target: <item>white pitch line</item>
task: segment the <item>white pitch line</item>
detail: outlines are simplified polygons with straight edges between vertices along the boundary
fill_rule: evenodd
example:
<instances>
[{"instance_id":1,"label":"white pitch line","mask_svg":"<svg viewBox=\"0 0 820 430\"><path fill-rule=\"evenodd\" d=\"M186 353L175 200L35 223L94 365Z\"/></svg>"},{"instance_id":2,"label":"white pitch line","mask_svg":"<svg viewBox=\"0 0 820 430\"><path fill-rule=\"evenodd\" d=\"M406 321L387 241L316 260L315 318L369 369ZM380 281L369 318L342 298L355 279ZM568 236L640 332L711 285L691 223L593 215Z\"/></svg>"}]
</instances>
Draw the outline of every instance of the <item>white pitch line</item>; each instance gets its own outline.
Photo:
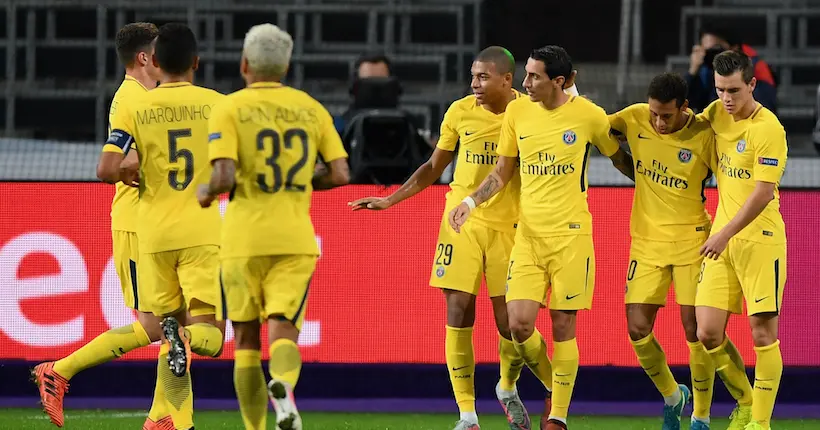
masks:
<instances>
[{"instance_id":1,"label":"white pitch line","mask_svg":"<svg viewBox=\"0 0 820 430\"><path fill-rule=\"evenodd\" d=\"M99 412L101 413L94 413L86 412L84 413L69 413L65 414L65 418L104 418L117 419L141 417L147 417L147 412L131 412L109 413ZM48 416L44 414L40 414L36 415L30 415L26 417L26 419L39 420L49 420Z\"/></svg>"}]
</instances>

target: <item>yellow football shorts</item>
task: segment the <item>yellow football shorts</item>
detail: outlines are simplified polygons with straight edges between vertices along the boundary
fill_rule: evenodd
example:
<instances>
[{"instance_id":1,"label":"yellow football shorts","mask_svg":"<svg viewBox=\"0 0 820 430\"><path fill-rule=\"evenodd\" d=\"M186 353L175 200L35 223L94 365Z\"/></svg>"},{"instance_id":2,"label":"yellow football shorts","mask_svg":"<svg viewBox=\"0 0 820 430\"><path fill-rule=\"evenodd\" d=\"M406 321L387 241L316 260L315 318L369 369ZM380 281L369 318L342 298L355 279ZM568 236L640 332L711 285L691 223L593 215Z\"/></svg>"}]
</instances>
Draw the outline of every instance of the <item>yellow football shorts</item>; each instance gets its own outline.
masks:
<instances>
[{"instance_id":1,"label":"yellow football shorts","mask_svg":"<svg viewBox=\"0 0 820 430\"><path fill-rule=\"evenodd\" d=\"M224 307L221 318L239 322L255 321L280 316L292 322L297 329L301 329L305 314L309 286L319 256L313 255L269 255L241 258L222 259L221 286Z\"/></svg>"},{"instance_id":2,"label":"yellow football shorts","mask_svg":"<svg viewBox=\"0 0 820 430\"><path fill-rule=\"evenodd\" d=\"M742 313L742 300L746 299L747 315L753 315L766 312L780 312L787 273L786 258L786 244L767 244L733 238L728 241L727 247L717 260L704 259L697 289L696 306L706 306L720 309L737 314Z\"/></svg>"},{"instance_id":3,"label":"yellow football shorts","mask_svg":"<svg viewBox=\"0 0 820 430\"><path fill-rule=\"evenodd\" d=\"M549 308L556 310L579 310L591 308L595 281L595 264L593 240L591 235L576 235L545 237L529 237L518 233L510 257L506 299L508 303L514 300L531 300L546 304L547 290L550 289Z\"/></svg>"},{"instance_id":4,"label":"yellow football shorts","mask_svg":"<svg viewBox=\"0 0 820 430\"><path fill-rule=\"evenodd\" d=\"M139 252L137 234L133 232L114 230L112 233L113 256L115 268L121 284L122 292L124 303L128 308L143 312L147 312L148 307L146 302L141 296L142 291L139 287L137 267L139 259Z\"/></svg>"},{"instance_id":5,"label":"yellow football shorts","mask_svg":"<svg viewBox=\"0 0 820 430\"><path fill-rule=\"evenodd\" d=\"M630 304L649 304L665 306L670 284L674 283L676 301L679 305L694 306L698 279L702 260L699 251L706 238L701 238L684 241L668 242L659 242L633 238L630 253L630 259L627 272L625 303Z\"/></svg>"},{"instance_id":6,"label":"yellow football shorts","mask_svg":"<svg viewBox=\"0 0 820 430\"><path fill-rule=\"evenodd\" d=\"M514 243L514 234L494 230L479 223L468 221L461 229L460 233L455 232L449 224L448 219L449 211L445 211L440 227L438 241L430 278L430 285L434 287L464 292L477 295L481 284L482 274L485 276L489 297L504 296L509 257Z\"/></svg>"},{"instance_id":7,"label":"yellow football shorts","mask_svg":"<svg viewBox=\"0 0 820 430\"><path fill-rule=\"evenodd\" d=\"M156 316L166 316L187 308L191 316L215 314L219 298L219 247L215 245L204 245L178 250L141 254L138 270L140 282L144 285L143 295L150 304L150 308Z\"/></svg>"}]
</instances>

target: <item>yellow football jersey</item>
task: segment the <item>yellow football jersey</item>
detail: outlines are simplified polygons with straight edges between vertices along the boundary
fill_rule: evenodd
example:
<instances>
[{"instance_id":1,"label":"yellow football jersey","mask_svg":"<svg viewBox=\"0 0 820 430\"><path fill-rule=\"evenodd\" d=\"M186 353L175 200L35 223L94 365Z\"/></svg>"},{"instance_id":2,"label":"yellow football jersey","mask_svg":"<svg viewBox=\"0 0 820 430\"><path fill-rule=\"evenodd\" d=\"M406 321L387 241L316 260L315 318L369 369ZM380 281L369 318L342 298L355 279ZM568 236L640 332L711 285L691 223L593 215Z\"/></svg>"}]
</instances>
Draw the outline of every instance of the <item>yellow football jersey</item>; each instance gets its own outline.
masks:
<instances>
[{"instance_id":1,"label":"yellow football jersey","mask_svg":"<svg viewBox=\"0 0 820 430\"><path fill-rule=\"evenodd\" d=\"M125 106L118 106L118 120L111 124L112 132L108 142L123 147L119 142L132 141L138 152L140 161L140 189L137 231L141 253L151 253L181 249L203 245L218 245L221 221L217 204L205 210L197 203L196 190L199 184L208 184L212 170L208 158L208 120L216 103L224 97L221 93L184 82L161 85Z\"/></svg>"},{"instance_id":2,"label":"yellow football jersey","mask_svg":"<svg viewBox=\"0 0 820 430\"><path fill-rule=\"evenodd\" d=\"M715 137L708 121L697 117L688 108L689 119L682 129L674 133L664 135L657 133L651 123L649 105L645 103L635 104L609 116L610 124L613 130L626 136L634 161L636 186L630 223L631 237L666 242L672 242L708 236L710 219L705 207L704 187L711 176L715 157Z\"/></svg>"},{"instance_id":3,"label":"yellow football jersey","mask_svg":"<svg viewBox=\"0 0 820 430\"><path fill-rule=\"evenodd\" d=\"M702 114L709 121L716 134L717 160L717 177L719 200L713 231L717 232L722 228L735 216L754 190L756 181L775 183L774 198L754 220L734 237L765 243L786 243L784 222L779 210L779 183L785 169L788 151L785 131L778 119L771 111L759 104L753 114L748 118L736 122L718 99L708 106Z\"/></svg>"},{"instance_id":4,"label":"yellow football jersey","mask_svg":"<svg viewBox=\"0 0 820 430\"><path fill-rule=\"evenodd\" d=\"M304 92L276 83L254 83L249 87L231 94L216 106L209 122L209 160L230 159L237 161L236 186L232 192L225 216L221 251L223 257L246 257L267 255L300 254L318 255L319 251L309 211L313 187L312 182L318 152L326 163L347 156L330 114L320 103Z\"/></svg>"},{"instance_id":5,"label":"yellow football jersey","mask_svg":"<svg viewBox=\"0 0 820 430\"><path fill-rule=\"evenodd\" d=\"M611 156L619 149L619 145L610 135L610 126L607 115L604 110L585 98L572 96L566 103L555 109L547 110L541 104L524 97L515 100L508 105L502 125L498 154L509 157L520 157L521 190L519 231L526 236L554 236L592 233L591 218L587 202L587 176L588 160L591 146L595 144L604 156Z\"/></svg>"},{"instance_id":6,"label":"yellow football jersey","mask_svg":"<svg viewBox=\"0 0 820 430\"><path fill-rule=\"evenodd\" d=\"M111 222L112 230L121 231L136 232L136 225L138 194L137 189L118 182L115 186L116 191L112 201L111 214ZM132 100L141 96L148 90L138 81L127 74L114 95L109 112L109 135L112 130L111 124L121 120L123 105L128 104ZM116 152L126 154L130 147L122 148L114 144L106 143L103 147L103 152Z\"/></svg>"},{"instance_id":7,"label":"yellow football jersey","mask_svg":"<svg viewBox=\"0 0 820 430\"><path fill-rule=\"evenodd\" d=\"M497 150L504 114L494 114L478 104L473 94L452 103L444 116L440 130L440 137L436 147L449 151L455 151L458 143L459 149L453 180L450 185L451 190L447 193L447 207L453 207L476 190L481 183L495 167L498 157ZM519 211L520 177L517 172L504 189L471 212L471 220L498 231L513 232L518 221ZM523 95L514 90L516 99Z\"/></svg>"}]
</instances>

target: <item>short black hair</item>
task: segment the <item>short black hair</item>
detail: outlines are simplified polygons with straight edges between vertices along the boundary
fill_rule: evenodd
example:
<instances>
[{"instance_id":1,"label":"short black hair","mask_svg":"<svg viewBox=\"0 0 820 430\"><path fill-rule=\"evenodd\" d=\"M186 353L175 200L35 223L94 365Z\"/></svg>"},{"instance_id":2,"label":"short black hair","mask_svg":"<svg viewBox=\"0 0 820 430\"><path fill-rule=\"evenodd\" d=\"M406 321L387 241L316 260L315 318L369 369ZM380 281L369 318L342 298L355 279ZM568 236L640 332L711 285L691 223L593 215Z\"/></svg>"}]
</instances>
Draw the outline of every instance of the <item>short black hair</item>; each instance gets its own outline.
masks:
<instances>
[{"instance_id":1,"label":"short black hair","mask_svg":"<svg viewBox=\"0 0 820 430\"><path fill-rule=\"evenodd\" d=\"M194 34L188 26L182 23L168 23L160 26L155 49L155 54L159 64L160 69L169 74L176 75L182 75L192 68L197 54L197 42Z\"/></svg>"},{"instance_id":2,"label":"short black hair","mask_svg":"<svg viewBox=\"0 0 820 430\"><path fill-rule=\"evenodd\" d=\"M128 24L121 28L117 33L115 37L115 48L119 61L126 67L133 67L137 54L146 50L158 35L158 30L156 24L145 22L137 22Z\"/></svg>"},{"instance_id":3,"label":"short black hair","mask_svg":"<svg viewBox=\"0 0 820 430\"><path fill-rule=\"evenodd\" d=\"M498 74L514 73L515 69L515 61L513 55L507 49L500 46L491 46L482 50L476 57L474 61L491 63L495 64Z\"/></svg>"},{"instance_id":4,"label":"short black hair","mask_svg":"<svg viewBox=\"0 0 820 430\"><path fill-rule=\"evenodd\" d=\"M713 63L713 67L716 73L725 77L729 76L737 72L741 72L743 81L748 85L754 77L754 67L749 57L745 54L741 52L731 50L727 50L715 56Z\"/></svg>"},{"instance_id":5,"label":"short black hair","mask_svg":"<svg viewBox=\"0 0 820 430\"><path fill-rule=\"evenodd\" d=\"M547 76L552 80L562 75L565 79L569 79L573 70L573 67L571 58L564 48L554 45L548 45L543 47L535 49L531 52L530 57L544 63Z\"/></svg>"},{"instance_id":6,"label":"short black hair","mask_svg":"<svg viewBox=\"0 0 820 430\"><path fill-rule=\"evenodd\" d=\"M731 46L741 45L742 41L737 32L733 31L725 26L717 23L705 23L702 27L699 36L699 41L705 34L710 34L726 41Z\"/></svg>"},{"instance_id":7,"label":"short black hair","mask_svg":"<svg viewBox=\"0 0 820 430\"><path fill-rule=\"evenodd\" d=\"M392 75L392 67L390 59L383 53L379 52L370 52L362 55L356 60L355 66L356 74L358 74L358 70L362 63L384 63L388 69L388 73Z\"/></svg>"},{"instance_id":8,"label":"short black hair","mask_svg":"<svg viewBox=\"0 0 820 430\"><path fill-rule=\"evenodd\" d=\"M653 99L665 104L673 100L676 102L676 107L680 108L686 100L688 91L688 86L686 81L680 74L672 72L666 72L654 77L651 81L647 92L648 98Z\"/></svg>"}]
</instances>

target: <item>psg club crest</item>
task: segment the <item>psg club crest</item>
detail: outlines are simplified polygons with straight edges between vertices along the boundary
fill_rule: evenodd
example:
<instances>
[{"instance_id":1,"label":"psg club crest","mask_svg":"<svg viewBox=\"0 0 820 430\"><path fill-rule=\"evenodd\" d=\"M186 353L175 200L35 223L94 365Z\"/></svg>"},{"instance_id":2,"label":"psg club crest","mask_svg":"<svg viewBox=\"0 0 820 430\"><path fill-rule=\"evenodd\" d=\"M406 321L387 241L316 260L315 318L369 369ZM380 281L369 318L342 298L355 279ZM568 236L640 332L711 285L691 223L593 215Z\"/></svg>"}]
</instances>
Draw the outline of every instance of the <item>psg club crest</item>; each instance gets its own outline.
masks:
<instances>
[{"instance_id":1,"label":"psg club crest","mask_svg":"<svg viewBox=\"0 0 820 430\"><path fill-rule=\"evenodd\" d=\"M577 137L574 131L570 130L567 131L563 133L563 140L565 144L570 145L574 144L577 138Z\"/></svg>"},{"instance_id":2,"label":"psg club crest","mask_svg":"<svg viewBox=\"0 0 820 430\"><path fill-rule=\"evenodd\" d=\"M679 160L683 163L687 163L691 161L692 157L692 153L691 150L687 149L681 149L679 152L678 156Z\"/></svg>"},{"instance_id":3,"label":"psg club crest","mask_svg":"<svg viewBox=\"0 0 820 430\"><path fill-rule=\"evenodd\" d=\"M747 144L745 140L742 139L738 141L737 146L736 148L738 153L742 153L745 151Z\"/></svg>"},{"instance_id":4,"label":"psg club crest","mask_svg":"<svg viewBox=\"0 0 820 430\"><path fill-rule=\"evenodd\" d=\"M443 266L438 266L435 273L436 273L436 276L440 278L444 276L445 272L445 270Z\"/></svg>"}]
</instances>

